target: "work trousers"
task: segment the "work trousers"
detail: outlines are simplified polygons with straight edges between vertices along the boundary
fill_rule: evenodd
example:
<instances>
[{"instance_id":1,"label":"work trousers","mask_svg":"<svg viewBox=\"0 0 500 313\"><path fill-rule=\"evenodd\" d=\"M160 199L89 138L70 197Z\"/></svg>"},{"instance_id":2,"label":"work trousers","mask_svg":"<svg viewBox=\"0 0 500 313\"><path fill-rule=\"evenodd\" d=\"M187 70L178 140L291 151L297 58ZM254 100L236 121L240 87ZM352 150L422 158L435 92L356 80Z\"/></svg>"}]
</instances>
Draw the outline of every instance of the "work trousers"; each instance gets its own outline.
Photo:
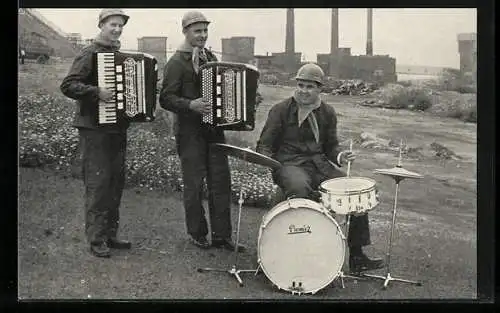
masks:
<instances>
[{"instance_id":1,"label":"work trousers","mask_svg":"<svg viewBox=\"0 0 500 313\"><path fill-rule=\"evenodd\" d=\"M332 165L325 162L318 164L315 162L309 161L296 166L283 166L280 170L273 172L273 178L277 185L280 187L286 198L304 198L318 201L318 187L323 182L330 179L346 176L344 172L341 171ZM355 216L350 216L350 225L347 238L349 247L362 247L370 244L369 220L367 214Z\"/></svg>"},{"instance_id":2,"label":"work trousers","mask_svg":"<svg viewBox=\"0 0 500 313\"><path fill-rule=\"evenodd\" d=\"M87 239L89 243L98 243L106 240L110 238L116 238L119 224L119 208L124 187L125 181L125 161L127 138L126 133L108 133L96 130L86 129L79 129L80 143L82 151L82 174L85 187L85 231Z\"/></svg>"},{"instance_id":3,"label":"work trousers","mask_svg":"<svg viewBox=\"0 0 500 313\"><path fill-rule=\"evenodd\" d=\"M231 225L230 205L231 201L231 180L227 155L216 148L210 146L211 143L225 143L224 133L219 130L201 128L187 132L181 132L176 135L177 149L181 164L183 184L183 200L187 233L195 238L208 235L208 227L204 208L202 204L204 179L206 179L208 194L208 202L210 222L212 233L212 238L230 238L232 230Z\"/></svg>"}]
</instances>

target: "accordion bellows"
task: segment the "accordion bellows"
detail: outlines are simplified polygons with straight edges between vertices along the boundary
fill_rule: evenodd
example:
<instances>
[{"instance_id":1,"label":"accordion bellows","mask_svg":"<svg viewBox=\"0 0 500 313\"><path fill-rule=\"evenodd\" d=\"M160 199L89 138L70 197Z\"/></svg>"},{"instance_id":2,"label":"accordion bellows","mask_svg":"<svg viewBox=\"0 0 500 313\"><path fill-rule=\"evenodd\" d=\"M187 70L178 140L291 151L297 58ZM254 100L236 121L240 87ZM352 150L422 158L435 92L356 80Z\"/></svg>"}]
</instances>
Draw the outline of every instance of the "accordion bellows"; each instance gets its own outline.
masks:
<instances>
[{"instance_id":1,"label":"accordion bellows","mask_svg":"<svg viewBox=\"0 0 500 313\"><path fill-rule=\"evenodd\" d=\"M255 111L259 72L257 68L249 64L229 62L210 62L200 66L201 90L202 99L212 104L212 110L207 114L202 114L202 123L209 124L226 130L241 131L250 131L254 129L255 125Z\"/></svg>"},{"instance_id":2,"label":"accordion bellows","mask_svg":"<svg viewBox=\"0 0 500 313\"><path fill-rule=\"evenodd\" d=\"M94 64L97 69L97 86L109 89L114 92L115 96L112 100L107 102L99 101L98 114L98 125L101 126L121 124L125 121L132 122L150 122L154 120L157 100L157 91L158 69L157 60L151 55L144 53L104 52L95 52Z\"/></svg>"}]
</instances>

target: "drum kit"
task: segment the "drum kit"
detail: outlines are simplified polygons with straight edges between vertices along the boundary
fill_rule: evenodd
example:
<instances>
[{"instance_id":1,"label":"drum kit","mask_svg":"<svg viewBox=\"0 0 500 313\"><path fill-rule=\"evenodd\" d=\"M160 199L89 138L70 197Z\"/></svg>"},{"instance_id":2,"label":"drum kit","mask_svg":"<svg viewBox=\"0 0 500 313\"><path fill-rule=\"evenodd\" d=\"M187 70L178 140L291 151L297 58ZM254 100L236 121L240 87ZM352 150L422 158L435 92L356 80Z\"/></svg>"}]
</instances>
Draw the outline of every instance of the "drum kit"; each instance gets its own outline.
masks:
<instances>
[{"instance_id":1,"label":"drum kit","mask_svg":"<svg viewBox=\"0 0 500 313\"><path fill-rule=\"evenodd\" d=\"M347 176L327 180L320 184L318 191L320 195L320 202L299 198L289 198L277 204L264 215L260 224L257 247L258 265L256 269L239 269L237 248L240 238L241 213L244 200L244 187L240 186L234 262L230 269L218 268L199 268L197 272L226 272L234 276L242 287L244 285L239 273L253 273L257 275L260 269L276 288L295 294L313 294L329 285L339 278L343 289L345 277L362 280L370 278L384 280L383 289L387 288L390 281L397 281L420 285L420 282L392 277L390 271L390 260L395 222L399 184L405 178L417 179L424 177L401 167L401 148L400 148L398 165L390 169L376 169L374 173L392 177L396 183L396 187L390 232L388 237L385 267L386 276L375 275L362 273L358 275L346 275L348 260L347 238L344 234L348 234L350 217L367 213L377 207L379 201L376 183L373 179L362 177L350 177L351 162L348 162ZM281 166L280 162L247 148L242 148L226 144L218 143L214 145L228 155L241 159L246 163L253 163L276 169ZM339 224L335 218L344 216L344 222Z\"/></svg>"}]
</instances>

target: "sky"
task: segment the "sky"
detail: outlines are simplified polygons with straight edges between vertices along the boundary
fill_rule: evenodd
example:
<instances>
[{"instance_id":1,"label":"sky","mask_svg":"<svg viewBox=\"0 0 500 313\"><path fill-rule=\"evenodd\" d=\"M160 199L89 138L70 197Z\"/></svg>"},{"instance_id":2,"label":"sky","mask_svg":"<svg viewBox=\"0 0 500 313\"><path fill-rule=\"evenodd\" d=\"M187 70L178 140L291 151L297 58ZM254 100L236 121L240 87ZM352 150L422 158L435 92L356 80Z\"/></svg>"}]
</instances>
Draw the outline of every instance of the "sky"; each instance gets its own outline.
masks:
<instances>
[{"instance_id":1,"label":"sky","mask_svg":"<svg viewBox=\"0 0 500 313\"><path fill-rule=\"evenodd\" d=\"M395 58L398 65L420 65L459 68L459 60L457 34L477 32L477 9L428 8L424 9L409 8L385 9L373 9L373 54L388 55ZM202 11L211 22L209 29L209 37L207 43L213 50L221 51L221 39L236 36L255 36L255 54L262 54L285 51L285 33L286 9L203 9ZM137 49L137 38L144 36L167 36L167 49L175 49L183 40L181 29L181 17L189 9L124 9L131 17L121 37L123 49ZM295 52L302 52L306 61L316 61L316 53L329 53L331 32L331 10L327 8L313 9L302 9L295 9ZM81 33L84 38L92 38L98 33L97 20L100 9L37 9L43 16L67 33ZM339 9L339 47L350 47L353 55L366 54L366 9Z\"/></svg>"}]
</instances>

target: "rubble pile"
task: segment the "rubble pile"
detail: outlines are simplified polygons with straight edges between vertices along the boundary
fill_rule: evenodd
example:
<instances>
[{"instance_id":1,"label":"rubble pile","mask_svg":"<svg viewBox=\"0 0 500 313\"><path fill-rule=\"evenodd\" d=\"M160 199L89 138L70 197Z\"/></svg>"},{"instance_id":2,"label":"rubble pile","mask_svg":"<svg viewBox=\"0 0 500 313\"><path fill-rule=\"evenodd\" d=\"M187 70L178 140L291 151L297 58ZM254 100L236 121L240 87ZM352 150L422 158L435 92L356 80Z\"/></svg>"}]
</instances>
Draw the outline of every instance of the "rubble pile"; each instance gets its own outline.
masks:
<instances>
[{"instance_id":1,"label":"rubble pile","mask_svg":"<svg viewBox=\"0 0 500 313\"><path fill-rule=\"evenodd\" d=\"M451 160L459 160L463 158L450 149L441 144L434 141L433 143L416 146L412 146L407 143L403 143L401 147L401 152L405 157L413 159L430 159ZM362 148L378 151L399 153L400 145L400 141L384 138L376 134L368 132L363 132L353 141Z\"/></svg>"},{"instance_id":2,"label":"rubble pile","mask_svg":"<svg viewBox=\"0 0 500 313\"><path fill-rule=\"evenodd\" d=\"M368 83L361 80L340 80L336 85L338 86L332 86L331 94L336 95L365 95L371 93L377 89L377 85L372 83Z\"/></svg>"}]
</instances>

